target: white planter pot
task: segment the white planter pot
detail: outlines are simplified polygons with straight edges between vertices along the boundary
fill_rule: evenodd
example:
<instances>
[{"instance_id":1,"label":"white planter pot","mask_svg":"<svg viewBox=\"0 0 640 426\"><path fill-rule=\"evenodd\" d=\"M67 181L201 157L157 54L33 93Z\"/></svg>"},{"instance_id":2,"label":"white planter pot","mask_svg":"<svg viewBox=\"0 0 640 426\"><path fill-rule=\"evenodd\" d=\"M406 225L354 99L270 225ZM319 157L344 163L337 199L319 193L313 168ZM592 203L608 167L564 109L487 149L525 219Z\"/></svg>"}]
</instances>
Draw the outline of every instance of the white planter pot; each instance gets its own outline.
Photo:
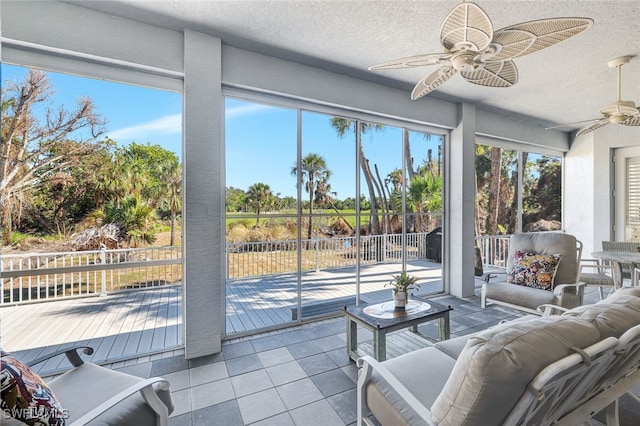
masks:
<instances>
[{"instance_id":1,"label":"white planter pot","mask_svg":"<svg viewBox=\"0 0 640 426\"><path fill-rule=\"evenodd\" d=\"M408 296L407 292L403 291L394 291L394 299L395 307L398 308L405 308L405 307L407 303Z\"/></svg>"}]
</instances>

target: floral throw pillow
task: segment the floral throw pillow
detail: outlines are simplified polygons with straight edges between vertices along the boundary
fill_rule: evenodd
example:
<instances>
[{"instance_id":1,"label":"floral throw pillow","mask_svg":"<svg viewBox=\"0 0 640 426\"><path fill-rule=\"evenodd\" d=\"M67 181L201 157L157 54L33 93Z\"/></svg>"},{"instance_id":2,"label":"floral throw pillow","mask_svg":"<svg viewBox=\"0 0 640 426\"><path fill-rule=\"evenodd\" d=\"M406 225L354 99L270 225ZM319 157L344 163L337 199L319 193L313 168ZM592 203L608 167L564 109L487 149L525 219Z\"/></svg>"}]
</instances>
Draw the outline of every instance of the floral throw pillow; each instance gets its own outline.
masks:
<instances>
[{"instance_id":1,"label":"floral throw pillow","mask_svg":"<svg viewBox=\"0 0 640 426\"><path fill-rule=\"evenodd\" d=\"M523 252L516 250L514 257L513 268L507 276L507 282L545 290L553 290L555 274L560 260L560 254L547 255Z\"/></svg>"},{"instance_id":2,"label":"floral throw pillow","mask_svg":"<svg viewBox=\"0 0 640 426\"><path fill-rule=\"evenodd\" d=\"M53 394L51 390L44 382L41 377L34 372L26 365L11 355L0 350L1 367L0 374L0 401L1 417L12 417L30 426L64 426L67 413Z\"/></svg>"}]
</instances>

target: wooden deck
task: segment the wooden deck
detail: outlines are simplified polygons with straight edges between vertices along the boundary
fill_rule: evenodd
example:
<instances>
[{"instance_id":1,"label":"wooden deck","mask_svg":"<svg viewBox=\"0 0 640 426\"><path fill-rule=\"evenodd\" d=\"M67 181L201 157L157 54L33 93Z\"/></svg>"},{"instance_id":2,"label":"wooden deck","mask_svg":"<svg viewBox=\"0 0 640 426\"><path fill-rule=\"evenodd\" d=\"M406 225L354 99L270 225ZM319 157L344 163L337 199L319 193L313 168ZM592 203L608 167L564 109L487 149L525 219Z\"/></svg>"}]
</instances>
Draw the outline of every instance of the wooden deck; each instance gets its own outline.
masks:
<instances>
[{"instance_id":1,"label":"wooden deck","mask_svg":"<svg viewBox=\"0 0 640 426\"><path fill-rule=\"evenodd\" d=\"M172 285L91 297L0 307L0 346L27 362L40 356L63 348L80 344L92 346L95 351L90 360L97 363L113 362L152 354L182 346L182 286ZM246 279L227 280L227 335L293 322L291 309L297 306L297 279L294 274ZM303 305L323 303L333 299L355 294L355 268L305 273L302 278ZM361 299L369 304L390 300L391 289L383 287L399 269L399 264L383 264L361 267ZM441 264L422 261L408 264L408 272L421 278L420 295L437 293L442 290ZM45 374L70 367L65 358L61 356L37 366L36 371Z\"/></svg>"},{"instance_id":2,"label":"wooden deck","mask_svg":"<svg viewBox=\"0 0 640 426\"><path fill-rule=\"evenodd\" d=\"M227 335L279 324L283 324L292 321L292 309L297 307L297 278L295 273L275 276L228 280L227 285L227 316L226 327ZM333 299L355 295L356 291L354 267L308 272L302 275L302 305L322 303ZM391 289L383 287L400 269L400 264L393 263L361 266L360 277L360 292L362 302L375 303L391 300ZM423 260L407 263L407 272L420 278L418 295L434 294L442 291L442 275L441 264Z\"/></svg>"}]
</instances>

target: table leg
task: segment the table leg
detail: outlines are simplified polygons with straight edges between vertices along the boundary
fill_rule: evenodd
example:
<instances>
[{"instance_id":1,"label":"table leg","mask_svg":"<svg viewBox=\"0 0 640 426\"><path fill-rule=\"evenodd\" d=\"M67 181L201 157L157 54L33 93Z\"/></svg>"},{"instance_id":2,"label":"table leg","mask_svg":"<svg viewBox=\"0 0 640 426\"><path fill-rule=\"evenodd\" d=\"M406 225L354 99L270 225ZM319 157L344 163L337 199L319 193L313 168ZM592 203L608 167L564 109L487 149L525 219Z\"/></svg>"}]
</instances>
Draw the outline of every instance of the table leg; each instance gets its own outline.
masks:
<instances>
[{"instance_id":1,"label":"table leg","mask_svg":"<svg viewBox=\"0 0 640 426\"><path fill-rule=\"evenodd\" d=\"M381 362L386 360L386 331L377 329L373 331L373 355L374 359Z\"/></svg>"},{"instance_id":2,"label":"table leg","mask_svg":"<svg viewBox=\"0 0 640 426\"><path fill-rule=\"evenodd\" d=\"M448 340L450 337L450 324L449 311L448 311L438 319L439 325L439 338L441 341L444 340Z\"/></svg>"},{"instance_id":3,"label":"table leg","mask_svg":"<svg viewBox=\"0 0 640 426\"><path fill-rule=\"evenodd\" d=\"M347 327L346 331L347 343L347 353L349 358L353 358L352 356L357 350L358 345L357 332L357 323L347 316Z\"/></svg>"}]
</instances>

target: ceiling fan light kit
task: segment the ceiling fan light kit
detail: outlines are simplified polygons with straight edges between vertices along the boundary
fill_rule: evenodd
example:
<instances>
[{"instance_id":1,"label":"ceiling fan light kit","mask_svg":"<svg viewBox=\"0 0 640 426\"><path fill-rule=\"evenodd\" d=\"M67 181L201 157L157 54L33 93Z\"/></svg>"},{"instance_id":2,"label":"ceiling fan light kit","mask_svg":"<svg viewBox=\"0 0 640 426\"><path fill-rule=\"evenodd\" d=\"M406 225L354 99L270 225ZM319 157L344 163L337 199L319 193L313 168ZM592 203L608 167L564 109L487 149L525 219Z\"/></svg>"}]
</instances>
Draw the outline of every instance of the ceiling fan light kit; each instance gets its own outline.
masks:
<instances>
[{"instance_id":1,"label":"ceiling fan light kit","mask_svg":"<svg viewBox=\"0 0 640 426\"><path fill-rule=\"evenodd\" d=\"M590 28L594 21L588 18L555 18L525 22L507 27L494 32L492 23L485 11L473 2L462 2L449 13L442 24L440 32L440 41L446 52L417 55L403 58L370 67L369 70L381 70L410 68L442 64L441 68L424 77L413 89L410 99L415 100L431 92L459 72L464 79L474 84L491 87L510 87L518 82L518 71L513 59L551 46L568 39Z\"/></svg>"}]
</instances>

